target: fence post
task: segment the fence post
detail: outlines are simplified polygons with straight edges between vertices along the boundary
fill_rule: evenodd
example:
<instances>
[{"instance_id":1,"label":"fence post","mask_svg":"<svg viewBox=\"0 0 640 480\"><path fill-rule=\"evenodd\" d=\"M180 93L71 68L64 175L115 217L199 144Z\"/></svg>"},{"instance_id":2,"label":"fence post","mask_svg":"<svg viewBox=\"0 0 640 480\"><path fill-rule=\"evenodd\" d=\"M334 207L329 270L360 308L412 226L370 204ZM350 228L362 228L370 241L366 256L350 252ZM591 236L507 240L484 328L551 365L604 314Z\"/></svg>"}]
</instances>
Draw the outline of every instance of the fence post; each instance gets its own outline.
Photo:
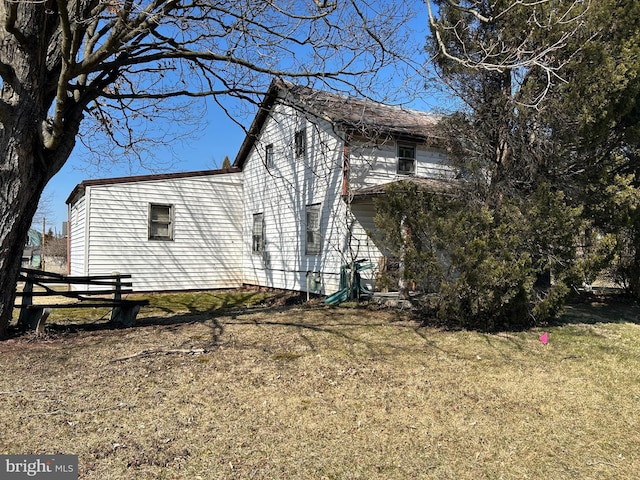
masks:
<instances>
[{"instance_id":1,"label":"fence post","mask_svg":"<svg viewBox=\"0 0 640 480\"><path fill-rule=\"evenodd\" d=\"M114 294L113 298L114 302L119 302L122 297L122 289L120 273L118 272L111 272L115 276L114 281ZM116 321L121 314L121 308L118 306L112 306L111 319L112 322Z\"/></svg>"},{"instance_id":2,"label":"fence post","mask_svg":"<svg viewBox=\"0 0 640 480\"><path fill-rule=\"evenodd\" d=\"M33 298L32 294L34 285L35 277L34 273L27 273L27 279L25 280L25 284L23 288L22 302L21 303L22 307L20 311L20 315L18 321L18 328L26 327L29 323L29 318L32 313L28 311L27 306L32 305L33 303Z\"/></svg>"}]
</instances>

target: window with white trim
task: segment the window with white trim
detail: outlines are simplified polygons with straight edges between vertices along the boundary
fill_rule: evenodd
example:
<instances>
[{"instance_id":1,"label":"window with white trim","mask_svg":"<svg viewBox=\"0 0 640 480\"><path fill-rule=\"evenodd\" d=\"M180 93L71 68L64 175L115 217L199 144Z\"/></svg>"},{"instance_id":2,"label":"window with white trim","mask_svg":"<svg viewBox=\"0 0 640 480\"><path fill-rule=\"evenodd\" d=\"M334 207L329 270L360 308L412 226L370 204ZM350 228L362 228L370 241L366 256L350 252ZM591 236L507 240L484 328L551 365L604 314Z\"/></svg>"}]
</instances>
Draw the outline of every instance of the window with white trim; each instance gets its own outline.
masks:
<instances>
[{"instance_id":1,"label":"window with white trim","mask_svg":"<svg viewBox=\"0 0 640 480\"><path fill-rule=\"evenodd\" d=\"M296 159L305 158L306 154L306 129L303 128L295 132L294 139L294 145L295 155Z\"/></svg>"},{"instance_id":2,"label":"window with white trim","mask_svg":"<svg viewBox=\"0 0 640 480\"><path fill-rule=\"evenodd\" d=\"M416 154L416 149L415 145L405 144L398 144L398 174L409 175L415 174Z\"/></svg>"},{"instance_id":3,"label":"window with white trim","mask_svg":"<svg viewBox=\"0 0 640 480\"><path fill-rule=\"evenodd\" d=\"M273 144L270 144L265 147L265 164L267 168L268 169L269 169L273 168L274 164L274 151Z\"/></svg>"},{"instance_id":4,"label":"window with white trim","mask_svg":"<svg viewBox=\"0 0 640 480\"><path fill-rule=\"evenodd\" d=\"M261 254L264 250L265 241L264 228L264 216L261 212L253 215L252 240L252 253L257 254Z\"/></svg>"},{"instance_id":5,"label":"window with white trim","mask_svg":"<svg viewBox=\"0 0 640 480\"><path fill-rule=\"evenodd\" d=\"M148 236L149 240L173 240L174 232L173 223L174 225L174 206L165 204L149 204L149 215Z\"/></svg>"},{"instance_id":6,"label":"window with white trim","mask_svg":"<svg viewBox=\"0 0 640 480\"><path fill-rule=\"evenodd\" d=\"M319 255L321 252L321 245L322 241L321 234L321 204L315 204L306 206L306 232L305 253L308 255Z\"/></svg>"}]
</instances>

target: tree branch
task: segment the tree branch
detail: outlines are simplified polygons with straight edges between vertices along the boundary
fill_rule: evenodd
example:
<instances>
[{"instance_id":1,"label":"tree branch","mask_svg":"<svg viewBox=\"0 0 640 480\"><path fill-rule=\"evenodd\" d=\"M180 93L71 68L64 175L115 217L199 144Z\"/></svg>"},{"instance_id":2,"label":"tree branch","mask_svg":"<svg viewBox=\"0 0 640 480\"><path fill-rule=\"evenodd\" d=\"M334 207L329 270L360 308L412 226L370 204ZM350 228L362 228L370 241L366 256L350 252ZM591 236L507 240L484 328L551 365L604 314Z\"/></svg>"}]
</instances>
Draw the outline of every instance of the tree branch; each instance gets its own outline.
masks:
<instances>
[{"instance_id":1,"label":"tree branch","mask_svg":"<svg viewBox=\"0 0 640 480\"><path fill-rule=\"evenodd\" d=\"M119 362L141 357L145 357L150 356L156 354L166 355L173 354L181 354L196 355L206 353L206 350L203 348L197 348L193 349L162 349L144 350L137 353L113 359L111 363Z\"/></svg>"},{"instance_id":2,"label":"tree branch","mask_svg":"<svg viewBox=\"0 0 640 480\"><path fill-rule=\"evenodd\" d=\"M26 44L26 39L20 30L16 26L17 17L18 13L18 2L8 2L4 1L4 8L7 8L5 25L5 29L15 37L19 44L23 45ZM45 0L38 0L38 3L44 3Z\"/></svg>"}]
</instances>

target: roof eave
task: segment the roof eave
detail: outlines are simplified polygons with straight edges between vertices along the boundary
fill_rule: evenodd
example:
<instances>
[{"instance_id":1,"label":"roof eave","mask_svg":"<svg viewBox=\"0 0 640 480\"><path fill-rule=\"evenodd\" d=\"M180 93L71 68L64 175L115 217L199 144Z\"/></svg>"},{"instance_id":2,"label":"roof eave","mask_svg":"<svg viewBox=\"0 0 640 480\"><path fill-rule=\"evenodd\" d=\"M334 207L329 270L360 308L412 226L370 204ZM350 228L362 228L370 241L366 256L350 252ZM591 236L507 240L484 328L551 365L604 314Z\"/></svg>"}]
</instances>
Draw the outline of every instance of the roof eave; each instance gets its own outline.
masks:
<instances>
[{"instance_id":1,"label":"roof eave","mask_svg":"<svg viewBox=\"0 0 640 480\"><path fill-rule=\"evenodd\" d=\"M237 173L241 173L241 170L237 168L231 168L229 169L221 169L194 171L186 172L166 173L143 175L107 178L101 179L84 180L73 189L66 201L66 204L73 204L78 198L83 196L87 187L107 185L129 183L188 178L208 176Z\"/></svg>"},{"instance_id":2,"label":"roof eave","mask_svg":"<svg viewBox=\"0 0 640 480\"><path fill-rule=\"evenodd\" d=\"M283 86L283 82L275 79L271 83L265 97L260 105L257 113L242 143L233 163L234 168L242 169L260 133Z\"/></svg>"}]
</instances>

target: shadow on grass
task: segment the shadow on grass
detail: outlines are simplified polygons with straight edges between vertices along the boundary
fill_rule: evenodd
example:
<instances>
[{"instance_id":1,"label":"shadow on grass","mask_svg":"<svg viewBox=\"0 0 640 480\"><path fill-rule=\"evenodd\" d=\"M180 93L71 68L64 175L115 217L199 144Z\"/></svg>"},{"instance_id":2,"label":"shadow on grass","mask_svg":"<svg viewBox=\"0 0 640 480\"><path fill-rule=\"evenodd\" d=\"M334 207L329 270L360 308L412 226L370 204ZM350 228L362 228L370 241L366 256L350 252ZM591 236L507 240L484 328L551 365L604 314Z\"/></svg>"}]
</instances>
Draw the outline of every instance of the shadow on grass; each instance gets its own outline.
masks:
<instances>
[{"instance_id":1,"label":"shadow on grass","mask_svg":"<svg viewBox=\"0 0 640 480\"><path fill-rule=\"evenodd\" d=\"M428 350L435 345L433 339L429 340L418 332L420 325L404 312L386 309L382 312L358 306L352 308L327 307L321 297L316 297L307 302L306 294L286 292L282 293L238 292L214 293L202 292L197 294L179 295L170 294L142 297L150 299L150 306L142 309L134 326L127 327L109 322L105 317L95 321L55 323L55 319L47 325L47 336L64 340L64 336L93 332L129 332L150 327L159 327L168 332L189 324L198 324L210 329L205 348L211 348L228 343L228 338L222 338L226 330L237 326L264 327L267 338L244 336L241 345L262 348L278 357L289 358L287 350L290 346L268 338L269 330L278 328L293 331L310 352L315 352L334 342L349 351L356 349L367 351L372 355L386 355L402 352L408 353ZM395 331L374 330L388 327L397 328L397 333L405 336L399 338ZM411 341L405 334L416 335ZM236 345L237 337L231 342Z\"/></svg>"},{"instance_id":2,"label":"shadow on grass","mask_svg":"<svg viewBox=\"0 0 640 480\"><path fill-rule=\"evenodd\" d=\"M189 324L200 324L211 330L206 340L207 348L222 345L225 330L233 326L251 326L292 329L311 352L318 351L324 341L316 334L324 334L341 342L347 349L364 348L374 355L386 355L403 352L436 352L455 357L474 357L469 352L451 351L433 334L439 331L457 331L438 325L429 325L411 314L391 309L370 310L362 306L351 308L326 307L320 297L313 298L311 302L306 302L306 294L286 292L231 291L227 292L205 292L140 296L150 300L150 307L143 308L135 326L125 327L108 322L104 316L96 321L73 322L73 318L59 324L54 320L47 325L47 335L64 339L65 335L104 331L131 331L155 326L170 330ZM585 294L572 298L563 315L545 326L559 326L571 324L619 323L623 322L640 323L640 307L634 301L617 293ZM524 329L497 332L474 331L483 336L489 346L498 347L507 343L516 351L522 350L526 342L514 334ZM268 340L263 347L276 354L287 347ZM398 335L394 331L372 334L362 330L396 326ZM248 341L255 347L260 340ZM403 332L415 335L414 339Z\"/></svg>"},{"instance_id":3,"label":"shadow on grass","mask_svg":"<svg viewBox=\"0 0 640 480\"><path fill-rule=\"evenodd\" d=\"M513 334L521 332L535 331L542 328L574 324L621 323L629 323L640 324L640 305L638 300L624 293L621 289L609 288L601 288L590 292L577 291L570 295L557 317L543 321L537 322L532 318L528 321L498 324L491 328L485 328L481 325L470 326L454 321L450 322L439 320L434 312L417 310L414 315L414 320L424 327L430 327L450 332L467 331L490 335L499 334Z\"/></svg>"},{"instance_id":4,"label":"shadow on grass","mask_svg":"<svg viewBox=\"0 0 640 480\"><path fill-rule=\"evenodd\" d=\"M636 300L618 290L610 289L604 289L591 292L581 292L572 296L565 306L561 315L547 324L551 326L559 326L571 324L621 323L629 323L640 324L640 307Z\"/></svg>"},{"instance_id":5,"label":"shadow on grass","mask_svg":"<svg viewBox=\"0 0 640 480\"><path fill-rule=\"evenodd\" d=\"M45 336L58 336L72 333L125 330L151 326L163 326L168 327L194 323L216 322L216 316L228 315L234 312L258 311L292 303L292 298L300 296L285 292L273 293L245 290L235 290L231 291L197 292L187 292L160 294L146 294L130 295L131 299L149 299L149 306L141 308L134 326L126 326L109 320L111 313L109 308L68 308L60 311L63 317L50 316L45 327ZM24 332L12 324L9 329L9 338L35 334L32 332ZM222 332L222 327L219 325L214 328L219 331L217 338Z\"/></svg>"}]
</instances>

